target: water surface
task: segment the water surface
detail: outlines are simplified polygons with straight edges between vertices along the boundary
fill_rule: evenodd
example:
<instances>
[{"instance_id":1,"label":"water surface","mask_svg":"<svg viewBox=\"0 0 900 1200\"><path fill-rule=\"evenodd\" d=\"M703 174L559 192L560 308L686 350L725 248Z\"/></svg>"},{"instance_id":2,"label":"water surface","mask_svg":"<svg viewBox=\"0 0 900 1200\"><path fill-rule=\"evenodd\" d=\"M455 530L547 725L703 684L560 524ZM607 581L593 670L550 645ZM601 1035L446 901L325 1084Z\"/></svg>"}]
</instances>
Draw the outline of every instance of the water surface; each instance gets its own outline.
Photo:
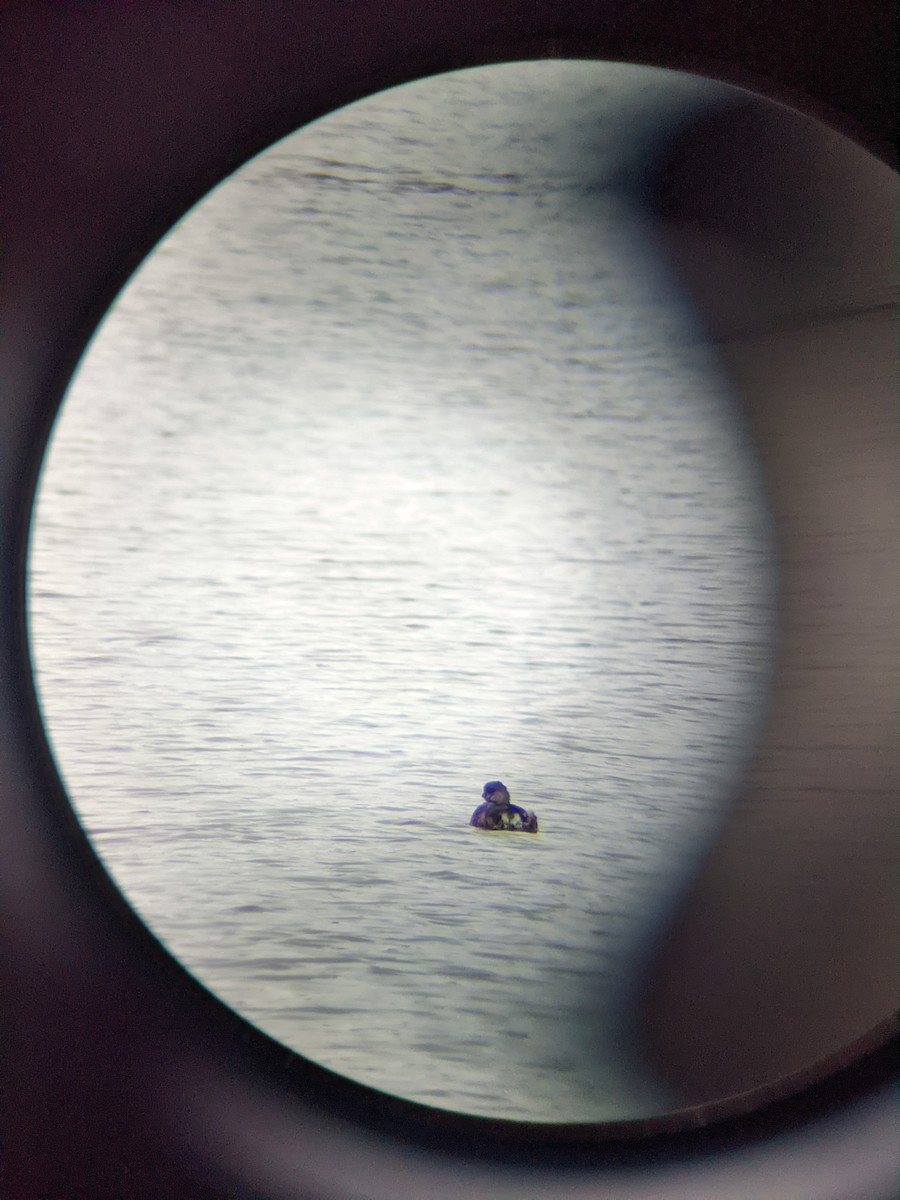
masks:
<instances>
[{"instance_id":1,"label":"water surface","mask_svg":"<svg viewBox=\"0 0 900 1200\"><path fill-rule=\"evenodd\" d=\"M70 796L100 856L149 927L215 994L290 1047L359 1081L445 1108L538 1120L594 1120L663 1112L672 1101L637 1053L627 1005L647 948L740 784L764 710L773 646L773 553L761 483L728 383L661 258L635 182L668 129L727 90L666 73L600 64L547 62L461 72L382 94L306 128L263 154L199 205L142 266L91 344L61 413L42 480L33 537L29 594L32 643L44 716ZM539 837L485 834L466 826L484 781L495 777L541 818Z\"/></svg>"}]
</instances>

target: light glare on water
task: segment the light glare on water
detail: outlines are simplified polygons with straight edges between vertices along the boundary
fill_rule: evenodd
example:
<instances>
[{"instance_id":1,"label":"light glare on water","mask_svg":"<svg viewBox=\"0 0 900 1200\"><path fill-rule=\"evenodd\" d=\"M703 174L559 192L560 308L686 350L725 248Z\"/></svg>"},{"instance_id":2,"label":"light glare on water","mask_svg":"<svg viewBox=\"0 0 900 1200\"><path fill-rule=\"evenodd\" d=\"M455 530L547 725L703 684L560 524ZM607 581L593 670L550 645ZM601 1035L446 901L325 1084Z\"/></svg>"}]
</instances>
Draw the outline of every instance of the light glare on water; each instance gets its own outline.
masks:
<instances>
[{"instance_id":1,"label":"light glare on water","mask_svg":"<svg viewBox=\"0 0 900 1200\"><path fill-rule=\"evenodd\" d=\"M655 252L645 216L618 182L636 169L640 144L660 135L649 114L712 103L725 89L661 72L599 64L546 62L463 71L382 94L321 121L270 149L201 202L145 263L98 332L64 404L43 476L33 531L30 583L31 638L45 722L73 804L110 872L157 937L220 998L296 1051L367 1084L449 1109L534 1120L598 1120L658 1114L672 1102L634 1050L627 1003L645 949L736 791L753 750L771 665L773 556L760 480L723 377ZM488 835L466 826L485 780L496 777L541 820L539 837Z\"/></svg>"}]
</instances>

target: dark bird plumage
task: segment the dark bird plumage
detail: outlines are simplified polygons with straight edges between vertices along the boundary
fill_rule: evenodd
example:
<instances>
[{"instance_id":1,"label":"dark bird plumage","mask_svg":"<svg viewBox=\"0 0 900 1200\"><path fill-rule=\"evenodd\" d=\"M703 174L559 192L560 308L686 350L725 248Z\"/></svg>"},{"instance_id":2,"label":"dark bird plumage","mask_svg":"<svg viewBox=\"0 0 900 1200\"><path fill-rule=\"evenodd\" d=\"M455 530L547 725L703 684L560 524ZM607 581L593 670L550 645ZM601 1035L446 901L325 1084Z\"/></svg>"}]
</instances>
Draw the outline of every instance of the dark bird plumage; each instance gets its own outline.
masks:
<instances>
[{"instance_id":1,"label":"dark bird plumage","mask_svg":"<svg viewBox=\"0 0 900 1200\"><path fill-rule=\"evenodd\" d=\"M484 786L482 796L483 803L476 809L470 820L470 825L486 830L499 831L516 831L534 833L538 833L538 824L536 814L511 803L509 791L500 780L487 781Z\"/></svg>"}]
</instances>

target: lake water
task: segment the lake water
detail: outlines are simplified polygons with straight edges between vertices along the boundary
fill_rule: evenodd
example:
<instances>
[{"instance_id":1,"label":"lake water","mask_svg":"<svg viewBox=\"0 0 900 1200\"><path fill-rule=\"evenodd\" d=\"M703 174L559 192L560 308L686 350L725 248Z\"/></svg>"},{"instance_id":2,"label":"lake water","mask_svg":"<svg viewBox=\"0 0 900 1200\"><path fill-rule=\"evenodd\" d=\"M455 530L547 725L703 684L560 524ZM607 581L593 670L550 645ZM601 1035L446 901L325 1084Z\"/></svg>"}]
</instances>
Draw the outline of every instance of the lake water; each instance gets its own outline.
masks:
<instances>
[{"instance_id":1,"label":"lake water","mask_svg":"<svg viewBox=\"0 0 900 1200\"><path fill-rule=\"evenodd\" d=\"M156 935L219 997L293 1049L365 1083L444 1108L537 1120L597 1120L662 1112L673 1102L639 1055L627 1003L650 945L740 785L763 716L774 650L774 549L754 456L717 360L658 254L635 182L681 113L721 101L727 89L659 72L598 64L548 62L462 72L383 94L325 119L269 150L195 208L142 267L91 344L62 410L42 479L29 574L31 639L46 725L74 806L107 868ZM540 817L539 836L485 834L466 825L485 781L496 777Z\"/></svg>"}]
</instances>

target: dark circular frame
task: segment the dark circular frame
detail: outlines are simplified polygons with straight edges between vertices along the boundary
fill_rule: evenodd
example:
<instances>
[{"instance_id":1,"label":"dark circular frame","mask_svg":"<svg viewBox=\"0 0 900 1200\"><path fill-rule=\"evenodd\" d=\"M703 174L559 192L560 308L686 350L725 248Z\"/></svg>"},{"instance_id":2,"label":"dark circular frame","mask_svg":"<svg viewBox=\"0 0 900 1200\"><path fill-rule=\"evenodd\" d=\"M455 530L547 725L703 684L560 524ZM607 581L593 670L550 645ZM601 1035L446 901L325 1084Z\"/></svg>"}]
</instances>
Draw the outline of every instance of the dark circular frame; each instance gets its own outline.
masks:
<instances>
[{"instance_id":1,"label":"dark circular frame","mask_svg":"<svg viewBox=\"0 0 900 1200\"><path fill-rule=\"evenodd\" d=\"M213 0L204 7L100 2L85 7L50 3L11 8L0 16L0 46L9 64L5 162L21 164L5 205L6 266L0 300L8 319L0 350L5 451L0 468L0 760L4 971L0 984L0 1015L12 1050L0 1071L0 1166L15 1196L214 1196L489 1195L529 1178L526 1195L565 1195L565 1181L595 1180L595 1196L612 1195L622 1173L645 1172L648 1196L693 1196L679 1168L719 1168L737 1148L765 1147L846 1113L862 1113L896 1078L898 1039L892 1020L814 1067L714 1104L697 1104L656 1119L570 1126L494 1120L435 1110L364 1087L303 1059L254 1028L205 990L153 937L121 896L77 822L49 749L34 690L26 627L26 568L30 519L43 453L69 379L100 319L141 260L201 196L251 157L301 125L375 91L444 70L535 58L606 58L678 68L733 82L806 110L890 162L894 114L887 15L849 11L826 28L819 5L767 3L765 39L739 0L671 6L660 2L616 17L591 2L566 10L528 0L385 4L347 14L328 4L280 4L273 0ZM225 1128L257 1130L258 1146L231 1153L215 1127L218 1112ZM284 1151L284 1184L273 1183L271 1159ZM805 12L808 33L795 35Z\"/></svg>"}]
</instances>

